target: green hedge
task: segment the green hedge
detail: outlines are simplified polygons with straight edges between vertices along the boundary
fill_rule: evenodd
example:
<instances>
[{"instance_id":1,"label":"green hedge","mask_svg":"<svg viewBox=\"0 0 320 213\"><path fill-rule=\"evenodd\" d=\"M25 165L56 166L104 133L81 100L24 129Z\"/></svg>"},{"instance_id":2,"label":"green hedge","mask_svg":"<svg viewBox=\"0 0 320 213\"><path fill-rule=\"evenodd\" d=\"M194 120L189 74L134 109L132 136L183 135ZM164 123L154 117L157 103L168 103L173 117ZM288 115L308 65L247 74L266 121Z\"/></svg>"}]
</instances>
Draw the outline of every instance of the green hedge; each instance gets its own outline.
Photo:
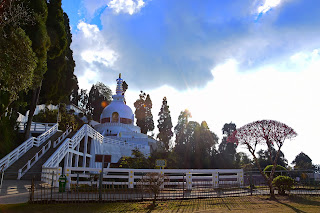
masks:
<instances>
[{"instance_id":1,"label":"green hedge","mask_svg":"<svg viewBox=\"0 0 320 213\"><path fill-rule=\"evenodd\" d=\"M274 179L272 183L278 190L279 195L285 195L285 190L291 190L294 184L294 180L291 178L287 176L279 176L275 178Z\"/></svg>"}]
</instances>

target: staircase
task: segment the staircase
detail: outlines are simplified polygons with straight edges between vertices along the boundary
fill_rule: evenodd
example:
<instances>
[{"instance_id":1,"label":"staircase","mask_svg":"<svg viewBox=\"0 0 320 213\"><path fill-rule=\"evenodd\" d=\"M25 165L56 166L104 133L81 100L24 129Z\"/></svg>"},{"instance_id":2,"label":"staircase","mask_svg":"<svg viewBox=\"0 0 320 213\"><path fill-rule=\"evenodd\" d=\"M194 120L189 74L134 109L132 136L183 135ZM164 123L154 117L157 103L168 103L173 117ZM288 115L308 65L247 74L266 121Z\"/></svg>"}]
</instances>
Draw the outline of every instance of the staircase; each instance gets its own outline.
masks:
<instances>
[{"instance_id":1,"label":"staircase","mask_svg":"<svg viewBox=\"0 0 320 213\"><path fill-rule=\"evenodd\" d=\"M31 148L31 149L15 162L8 168L5 170L4 175L4 179L7 180L17 180L18 174L19 169L25 165L28 160L32 158L35 154L41 150L43 146L44 146L51 140L52 142L56 140L59 136L63 134L62 132L58 131L47 140L38 147L35 146ZM47 155L48 156L47 152L43 157L44 159ZM49 148L48 153L52 150L50 149ZM41 161L41 159L38 160ZM41 172L41 171L42 170L38 171Z\"/></svg>"},{"instance_id":2,"label":"staircase","mask_svg":"<svg viewBox=\"0 0 320 213\"><path fill-rule=\"evenodd\" d=\"M30 169L21 179L22 180L29 180L33 178L35 179L33 180L39 180L40 182L41 178L42 166L48 159L59 147L62 143L55 148L54 149L52 145L49 150L45 153L45 155L36 162ZM70 138L77 132L72 132L65 138ZM55 138L54 140L56 140Z\"/></svg>"}]
</instances>

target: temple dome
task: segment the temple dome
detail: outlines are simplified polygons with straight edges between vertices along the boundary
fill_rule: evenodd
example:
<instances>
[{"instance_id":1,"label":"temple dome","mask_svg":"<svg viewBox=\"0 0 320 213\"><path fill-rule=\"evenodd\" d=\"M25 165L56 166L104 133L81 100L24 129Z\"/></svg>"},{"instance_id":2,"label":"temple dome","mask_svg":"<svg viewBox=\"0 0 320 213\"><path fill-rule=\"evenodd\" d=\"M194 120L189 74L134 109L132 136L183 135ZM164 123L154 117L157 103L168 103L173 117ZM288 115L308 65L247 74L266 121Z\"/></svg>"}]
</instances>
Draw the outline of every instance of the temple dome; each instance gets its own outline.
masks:
<instances>
[{"instance_id":1,"label":"temple dome","mask_svg":"<svg viewBox=\"0 0 320 213\"><path fill-rule=\"evenodd\" d=\"M108 118L110 118L110 121L108 122L112 122L112 116L113 118L115 114L113 113L118 113L119 118L131 119L129 120L133 121L134 119L134 115L130 107L125 104L121 101L113 101L106 107L105 107L100 117L100 120L103 121L103 119Z\"/></svg>"},{"instance_id":2,"label":"temple dome","mask_svg":"<svg viewBox=\"0 0 320 213\"><path fill-rule=\"evenodd\" d=\"M123 84L125 83L122 78L121 80L121 74L119 74L119 78L117 80L116 95L111 96L113 99L109 106L105 107L100 117L100 121L102 124L105 123L118 123L129 124L133 124L134 118L133 112L132 111L130 107L125 104L124 95L125 91L123 89Z\"/></svg>"}]
</instances>

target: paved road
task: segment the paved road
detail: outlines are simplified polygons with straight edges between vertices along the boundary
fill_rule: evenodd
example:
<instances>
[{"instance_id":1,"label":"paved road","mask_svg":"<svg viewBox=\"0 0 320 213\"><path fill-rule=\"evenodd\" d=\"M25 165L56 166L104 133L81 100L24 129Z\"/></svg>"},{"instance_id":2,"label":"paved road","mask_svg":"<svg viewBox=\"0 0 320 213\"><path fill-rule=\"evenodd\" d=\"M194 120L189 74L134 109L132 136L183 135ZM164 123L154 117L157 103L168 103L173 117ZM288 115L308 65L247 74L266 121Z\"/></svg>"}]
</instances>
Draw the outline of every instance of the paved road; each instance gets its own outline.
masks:
<instances>
[{"instance_id":1,"label":"paved road","mask_svg":"<svg viewBox=\"0 0 320 213\"><path fill-rule=\"evenodd\" d=\"M29 190L31 185L31 181L29 180L4 180L1 188L0 197L0 204L8 204L23 203L28 202L30 194L29 195ZM39 186L43 184L42 182L35 182L36 186Z\"/></svg>"}]
</instances>

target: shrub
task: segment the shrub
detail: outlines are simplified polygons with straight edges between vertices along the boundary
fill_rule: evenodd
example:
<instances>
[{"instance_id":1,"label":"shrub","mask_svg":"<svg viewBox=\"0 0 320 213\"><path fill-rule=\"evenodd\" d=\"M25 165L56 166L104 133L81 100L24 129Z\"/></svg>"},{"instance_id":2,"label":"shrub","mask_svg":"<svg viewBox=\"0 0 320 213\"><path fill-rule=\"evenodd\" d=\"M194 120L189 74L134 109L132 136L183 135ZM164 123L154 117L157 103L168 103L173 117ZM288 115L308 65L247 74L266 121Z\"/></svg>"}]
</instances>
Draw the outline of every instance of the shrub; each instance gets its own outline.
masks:
<instances>
[{"instance_id":1,"label":"shrub","mask_svg":"<svg viewBox=\"0 0 320 213\"><path fill-rule=\"evenodd\" d=\"M273 182L272 182L274 186L278 189L278 193L281 195L285 195L285 190L289 190L292 189L292 188L294 184L294 180L291 178L287 176L279 176L275 178L274 178Z\"/></svg>"},{"instance_id":2,"label":"shrub","mask_svg":"<svg viewBox=\"0 0 320 213\"><path fill-rule=\"evenodd\" d=\"M287 170L286 168L280 165L277 165L275 171L274 176L272 177L277 178L275 177L283 175L283 173L279 172L276 171L282 171ZM263 170L266 175L269 176L272 170L273 166L274 165L269 165L267 166L266 166L264 170ZM285 174L286 176L286 171Z\"/></svg>"}]
</instances>

